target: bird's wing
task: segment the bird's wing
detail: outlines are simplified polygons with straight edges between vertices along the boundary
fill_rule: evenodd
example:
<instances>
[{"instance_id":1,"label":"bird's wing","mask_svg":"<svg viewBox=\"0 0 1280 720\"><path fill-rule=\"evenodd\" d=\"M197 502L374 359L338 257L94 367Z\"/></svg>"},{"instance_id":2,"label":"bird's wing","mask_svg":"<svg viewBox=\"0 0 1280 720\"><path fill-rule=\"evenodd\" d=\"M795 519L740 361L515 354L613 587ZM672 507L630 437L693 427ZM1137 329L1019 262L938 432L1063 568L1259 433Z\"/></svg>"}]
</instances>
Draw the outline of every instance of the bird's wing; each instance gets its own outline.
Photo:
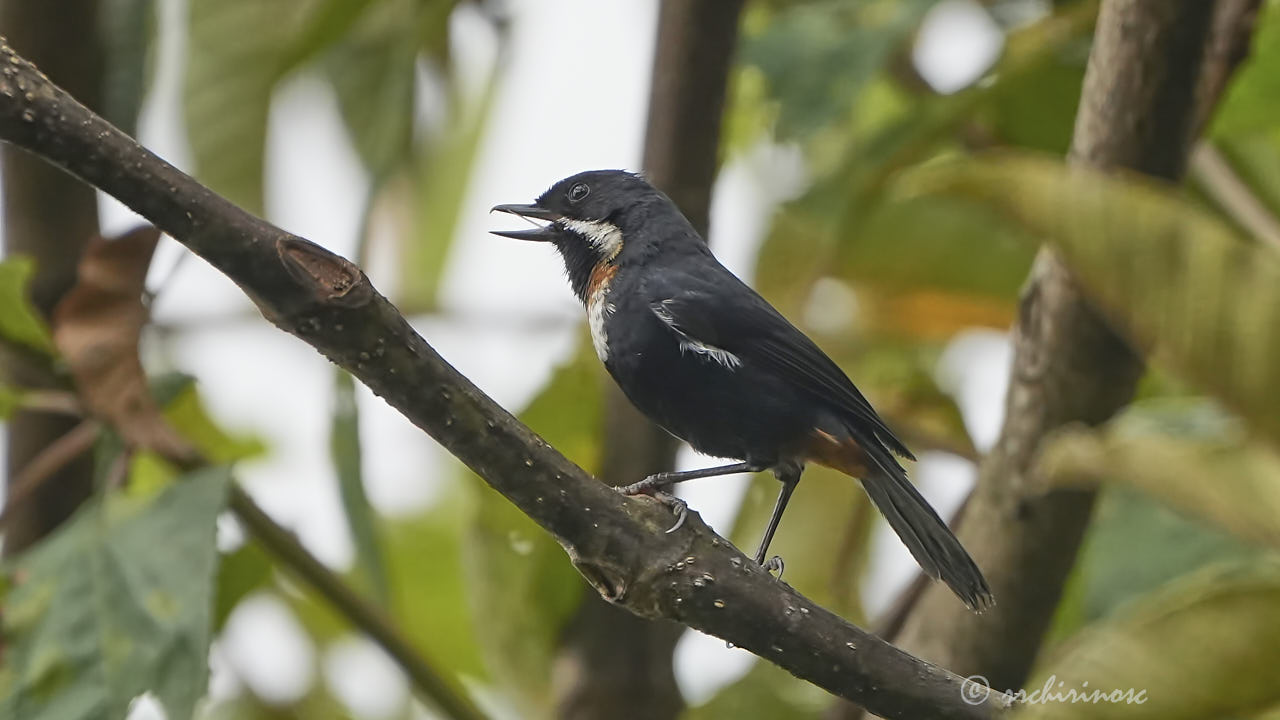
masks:
<instances>
[{"instance_id":1,"label":"bird's wing","mask_svg":"<svg viewBox=\"0 0 1280 720\"><path fill-rule=\"evenodd\" d=\"M669 285L650 302L651 311L685 341L700 344L709 355L720 350L742 361L766 367L821 401L833 403L898 455L914 460L914 456L886 425L866 399L837 365L807 337L750 288L733 277L735 288L730 294L721 289L675 290Z\"/></svg>"}]
</instances>

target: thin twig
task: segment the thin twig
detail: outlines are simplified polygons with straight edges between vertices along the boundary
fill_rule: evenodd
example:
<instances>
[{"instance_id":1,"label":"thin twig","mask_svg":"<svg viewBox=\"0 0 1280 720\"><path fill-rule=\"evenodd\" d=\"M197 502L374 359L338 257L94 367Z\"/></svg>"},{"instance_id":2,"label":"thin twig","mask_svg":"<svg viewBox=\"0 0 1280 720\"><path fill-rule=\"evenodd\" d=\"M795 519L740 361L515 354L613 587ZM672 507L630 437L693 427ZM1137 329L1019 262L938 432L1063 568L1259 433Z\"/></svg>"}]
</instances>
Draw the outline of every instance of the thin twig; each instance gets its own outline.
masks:
<instances>
[{"instance_id":1,"label":"thin twig","mask_svg":"<svg viewBox=\"0 0 1280 720\"><path fill-rule=\"evenodd\" d=\"M13 479L0 516L0 528L5 527L11 518L11 512L18 507L47 480L63 467L92 448L101 426L97 420L89 419L82 422L41 450Z\"/></svg>"},{"instance_id":2,"label":"thin twig","mask_svg":"<svg viewBox=\"0 0 1280 720\"><path fill-rule=\"evenodd\" d=\"M18 404L23 410L81 417L84 413L83 407L75 394L67 391L57 390L26 390L18 389L19 396Z\"/></svg>"},{"instance_id":3,"label":"thin twig","mask_svg":"<svg viewBox=\"0 0 1280 720\"><path fill-rule=\"evenodd\" d=\"M278 559L282 566L295 574L338 610L345 617L380 645L406 673L414 685L448 717L457 720L483 720L486 716L464 695L445 679L446 674L434 667L429 660L420 654L381 611L362 597L306 550L296 538L267 515L242 488L233 484L229 497L229 505L254 539Z\"/></svg>"},{"instance_id":4,"label":"thin twig","mask_svg":"<svg viewBox=\"0 0 1280 720\"><path fill-rule=\"evenodd\" d=\"M1190 170L1192 177L1215 202L1219 204L1230 218L1251 235L1276 247L1280 247L1280 222L1262 202L1249 185L1242 180L1226 157L1208 139L1199 143L1193 151L1190 160Z\"/></svg>"}]
</instances>

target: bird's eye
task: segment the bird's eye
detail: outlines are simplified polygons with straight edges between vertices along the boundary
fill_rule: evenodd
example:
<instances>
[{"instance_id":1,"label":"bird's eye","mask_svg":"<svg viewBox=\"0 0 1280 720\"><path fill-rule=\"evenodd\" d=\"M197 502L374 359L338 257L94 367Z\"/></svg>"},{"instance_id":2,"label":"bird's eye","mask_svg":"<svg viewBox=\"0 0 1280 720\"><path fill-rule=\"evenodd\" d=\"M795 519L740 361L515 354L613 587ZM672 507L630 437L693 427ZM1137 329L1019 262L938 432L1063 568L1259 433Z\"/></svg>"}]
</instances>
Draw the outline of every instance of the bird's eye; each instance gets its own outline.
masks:
<instances>
[{"instance_id":1,"label":"bird's eye","mask_svg":"<svg viewBox=\"0 0 1280 720\"><path fill-rule=\"evenodd\" d=\"M578 202L585 198L590 193L590 188L585 183L577 183L568 191L568 199L572 202Z\"/></svg>"}]
</instances>

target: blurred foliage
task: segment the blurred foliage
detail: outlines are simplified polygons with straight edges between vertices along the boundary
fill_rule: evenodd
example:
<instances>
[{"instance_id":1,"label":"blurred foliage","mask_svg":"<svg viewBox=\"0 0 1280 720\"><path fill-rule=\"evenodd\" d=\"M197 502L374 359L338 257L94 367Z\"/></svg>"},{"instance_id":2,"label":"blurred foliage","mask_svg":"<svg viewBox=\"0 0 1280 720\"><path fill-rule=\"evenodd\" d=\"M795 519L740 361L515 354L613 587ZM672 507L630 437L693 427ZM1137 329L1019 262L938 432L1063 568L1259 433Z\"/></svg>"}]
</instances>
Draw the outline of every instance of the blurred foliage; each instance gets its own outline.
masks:
<instances>
[{"instance_id":1,"label":"blurred foliage","mask_svg":"<svg viewBox=\"0 0 1280 720\"><path fill-rule=\"evenodd\" d=\"M466 533L463 549L468 593L480 645L487 665L518 707L532 717L547 715L552 711L551 675L562 629L581 601L586 586L556 541L494 490L478 481L468 484L475 489L478 503ZM555 372L547 385L519 418L572 460L593 473L599 461L603 396L596 359L589 342L580 339L578 350L570 361Z\"/></svg>"},{"instance_id":2,"label":"blurred foliage","mask_svg":"<svg viewBox=\"0 0 1280 720\"><path fill-rule=\"evenodd\" d=\"M752 7L752 14L744 21L745 35L739 61L760 69L779 107L775 131L779 140L802 139L848 113L863 87L883 70L936 0L814 0L776 8L763 4Z\"/></svg>"},{"instance_id":3,"label":"blurred foliage","mask_svg":"<svg viewBox=\"0 0 1280 720\"><path fill-rule=\"evenodd\" d=\"M229 474L224 467L198 471L155 495L115 494L91 500L73 519L32 550L4 564L5 583L9 588L4 599L5 666L0 672L0 716L36 720L95 720L124 716L134 696L150 689L174 717L188 717L205 690L210 632L210 601L218 554L213 543L214 519L224 504Z\"/></svg>"},{"instance_id":4,"label":"blurred foliage","mask_svg":"<svg viewBox=\"0 0 1280 720\"><path fill-rule=\"evenodd\" d=\"M1240 715L1280 702L1280 684L1275 683L1274 670L1280 651L1280 559L1273 557L1216 565L1175 580L1138 600L1113 618L1081 632L1044 662L1045 669L1028 683L1029 693L1045 688L1058 693L1070 688L1089 693L1133 690L1144 702L1098 702L1083 704L1057 701L1029 703L1014 715L1019 718L1158 718L1162 720L1189 720Z\"/></svg>"},{"instance_id":5,"label":"blurred foliage","mask_svg":"<svg viewBox=\"0 0 1280 720\"><path fill-rule=\"evenodd\" d=\"M363 476L359 418L353 377L339 368L335 373L333 418L330 429L330 453L338 479L338 486L348 526L356 552L356 568L364 586L384 607L389 602L390 584L376 523L376 514L367 497Z\"/></svg>"},{"instance_id":6,"label":"blurred foliage","mask_svg":"<svg viewBox=\"0 0 1280 720\"><path fill-rule=\"evenodd\" d=\"M1242 238L1174 189L1122 174L1105 175L1035 157L997 156L934 165L914 173L903 183L914 192L968 199L995 209L1037 235L1051 239L1108 318L1140 348L1149 352L1157 362L1166 362L1240 412L1254 428L1280 444L1280 416L1272 399L1280 395L1280 332L1280 248Z\"/></svg>"},{"instance_id":7,"label":"blurred foliage","mask_svg":"<svg viewBox=\"0 0 1280 720\"><path fill-rule=\"evenodd\" d=\"M1040 459L1048 487L1101 486L1099 505L1036 672L1074 687L1147 689L1146 705L1034 705L1026 714L1038 717L1244 718L1280 704L1274 681L1280 501L1280 414L1271 405L1279 393L1280 251L1249 234L1196 175L1193 192L1121 176L1100 177L1068 169L1059 159L1069 146L1098 1L979 3L1001 18L1019 7L1033 20L1007 28L999 57L963 90L938 94L911 60L918 29L935 0L761 0L748 4L724 123L723 156L733 163L762 146L789 146L804 161L805 187L775 213L756 259L755 285L829 351L913 448L978 456L956 400L938 380L938 359L958 333L975 328L1007 329L1017 313L1017 296L1040 242L1053 242L1110 319L1154 354L1139 403L1104 428L1063 432ZM253 212L262 212L267 121L279 87L302 76L329 89L367 176L365 221L393 219L400 306L431 313L511 46L503 16L493 3L415 0L190 0L181 104L199 178ZM176 717L185 717L204 685L206 644L244 598L266 593L286 603L321 654L350 637L351 627L251 541L215 555L210 537L227 478L192 482L154 454L130 457L125 489L108 489L50 541L6 566L0 716L19 698L118 707L151 688ZM561 631L585 590L559 545L497 494L468 477L426 510L385 518L367 501L353 385L342 375L335 397L329 445L356 554L344 577L380 597L390 618L432 662L517 717L552 713L552 676ZM870 533L880 521L853 480L816 467L807 472L775 543L792 585L852 620L875 625L862 609ZM1274 218L1280 207L1280 2L1267 0L1252 54L1227 92L1207 134L1251 198ZM603 374L585 341L548 381L520 418L589 471L599 463ZM104 0L109 110L126 127L150 81L154 4L140 0ZM685 715L700 720L823 717L831 704L821 691L764 662ZM167 420L213 462L230 463L270 452L261 441L221 427L207 414L192 379L170 374L152 379ZM296 702L273 704L247 686L199 711L205 718L357 718L318 681ZM52 356L48 332L26 299L31 263L10 257L0 264L0 341ZM498 45L493 66L465 83L454 64L453 22L462 11L484 18ZM728 534L741 548L753 549L779 488L770 474L753 477ZM108 431L98 441L99 479L106 482L122 448ZM184 600L164 622L147 624L148 596ZM29 388L0 385L0 418L26 399ZM88 712L50 704L20 717L89 717ZM104 631L71 635L76 612ZM131 635L128 655L115 655L120 632Z\"/></svg>"},{"instance_id":8,"label":"blurred foliage","mask_svg":"<svg viewBox=\"0 0 1280 720\"><path fill-rule=\"evenodd\" d=\"M32 259L22 256L8 256L0 264L0 341L15 344L47 354L56 352L47 326L31 303L28 293L28 287L35 269Z\"/></svg>"}]
</instances>

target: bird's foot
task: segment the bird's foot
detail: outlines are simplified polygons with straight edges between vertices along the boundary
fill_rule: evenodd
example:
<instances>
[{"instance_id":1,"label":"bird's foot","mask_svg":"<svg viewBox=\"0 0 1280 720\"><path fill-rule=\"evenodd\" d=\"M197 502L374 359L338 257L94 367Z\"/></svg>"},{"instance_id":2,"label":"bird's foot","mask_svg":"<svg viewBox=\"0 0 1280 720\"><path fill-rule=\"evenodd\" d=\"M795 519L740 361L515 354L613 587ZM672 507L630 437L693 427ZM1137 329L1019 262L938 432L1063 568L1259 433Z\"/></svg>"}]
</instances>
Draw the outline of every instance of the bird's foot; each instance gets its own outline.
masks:
<instances>
[{"instance_id":1,"label":"bird's foot","mask_svg":"<svg viewBox=\"0 0 1280 720\"><path fill-rule=\"evenodd\" d=\"M784 572L785 564L780 556L774 555L760 565L768 573L780 580Z\"/></svg>"},{"instance_id":2,"label":"bird's foot","mask_svg":"<svg viewBox=\"0 0 1280 720\"><path fill-rule=\"evenodd\" d=\"M634 496L642 494L655 494L662 491L670 485L666 481L669 473L656 473L646 477L641 481L617 488L618 492L626 496Z\"/></svg>"},{"instance_id":3,"label":"bird's foot","mask_svg":"<svg viewBox=\"0 0 1280 720\"><path fill-rule=\"evenodd\" d=\"M679 529L684 523L688 515L687 503L662 489L665 485L660 484L660 474L650 476L641 481L625 486L618 487L617 491L625 496L648 495L669 508L676 517L675 523L664 532L671 533Z\"/></svg>"}]
</instances>

